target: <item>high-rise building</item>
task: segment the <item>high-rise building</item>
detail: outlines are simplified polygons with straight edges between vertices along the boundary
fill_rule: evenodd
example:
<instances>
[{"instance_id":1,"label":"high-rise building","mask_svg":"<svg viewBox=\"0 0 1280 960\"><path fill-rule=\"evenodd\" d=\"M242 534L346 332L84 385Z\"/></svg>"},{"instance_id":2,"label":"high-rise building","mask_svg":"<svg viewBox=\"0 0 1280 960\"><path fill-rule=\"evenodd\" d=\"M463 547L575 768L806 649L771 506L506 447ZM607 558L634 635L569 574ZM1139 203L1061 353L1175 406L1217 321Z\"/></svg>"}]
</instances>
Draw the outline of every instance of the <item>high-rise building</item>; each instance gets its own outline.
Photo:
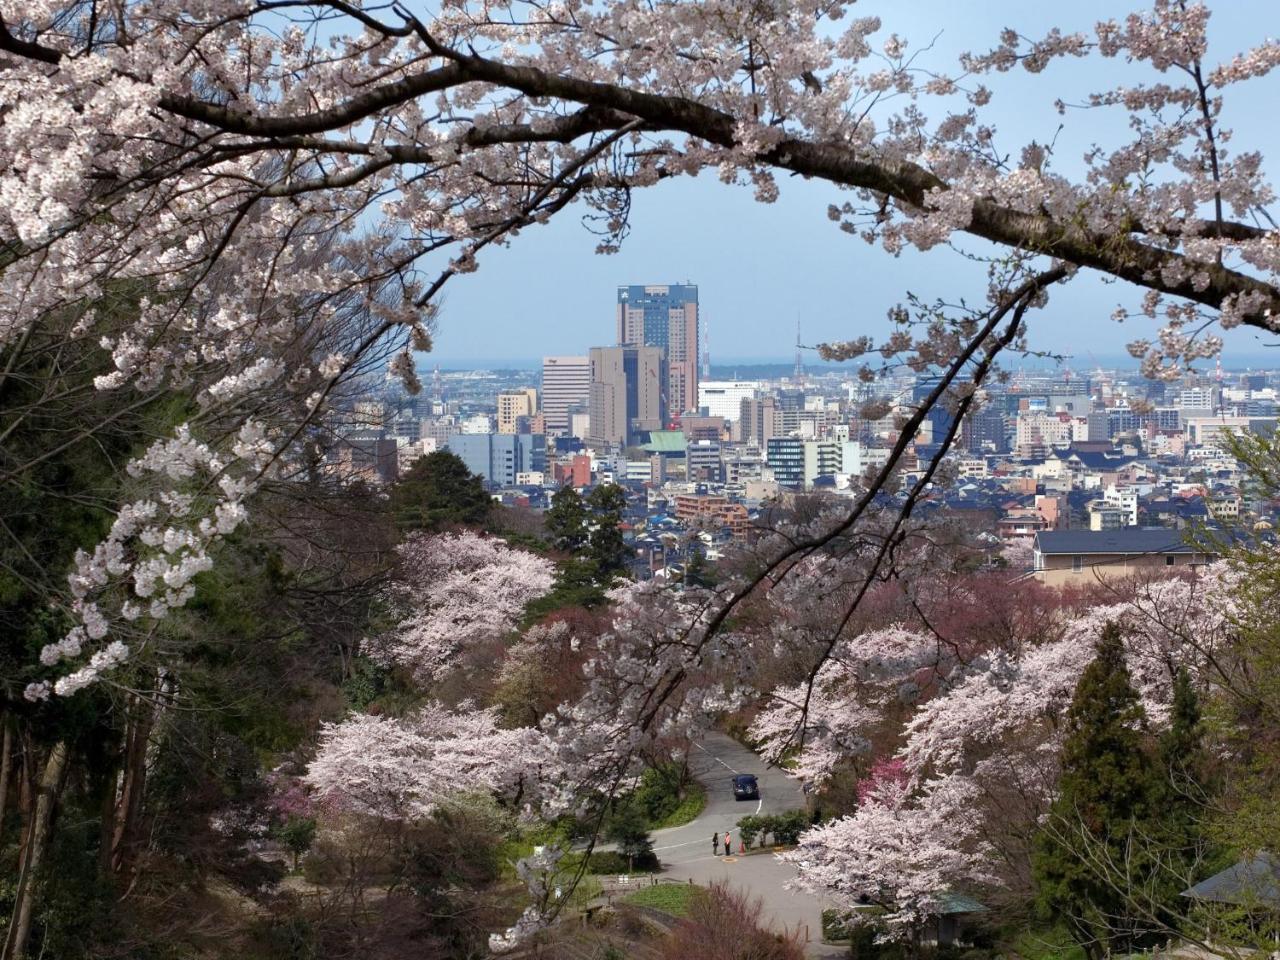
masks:
<instances>
[{"instance_id":1,"label":"high-rise building","mask_svg":"<svg viewBox=\"0 0 1280 960\"><path fill-rule=\"evenodd\" d=\"M805 441L797 437L772 437L766 443L766 459L774 474L774 478L778 484L790 487L803 487L805 479Z\"/></svg>"},{"instance_id":2,"label":"high-rise building","mask_svg":"<svg viewBox=\"0 0 1280 960\"><path fill-rule=\"evenodd\" d=\"M741 442L745 444L753 444L763 450L771 438L782 434L782 416L773 395L757 398L745 398L740 402L739 425Z\"/></svg>"},{"instance_id":3,"label":"high-rise building","mask_svg":"<svg viewBox=\"0 0 1280 960\"><path fill-rule=\"evenodd\" d=\"M589 354L591 372L588 441L594 445L625 446L637 438L638 434L663 429L666 419L665 390L667 368L663 348L648 346L592 347Z\"/></svg>"},{"instance_id":4,"label":"high-rise building","mask_svg":"<svg viewBox=\"0 0 1280 960\"><path fill-rule=\"evenodd\" d=\"M515 485L517 474L544 471L546 464L546 445L544 436L525 434L459 434L449 438L445 446L462 460L471 472L480 475L489 486L497 487Z\"/></svg>"},{"instance_id":5,"label":"high-rise building","mask_svg":"<svg viewBox=\"0 0 1280 960\"><path fill-rule=\"evenodd\" d=\"M722 449L719 442L707 440L697 440L688 443L686 449L686 476L689 481L700 481L721 482L723 478Z\"/></svg>"},{"instance_id":6,"label":"high-rise building","mask_svg":"<svg viewBox=\"0 0 1280 960\"><path fill-rule=\"evenodd\" d=\"M515 434L520 432L520 418L526 418L526 424L537 410L537 391L531 387L519 390L499 393L497 400L497 432L501 434Z\"/></svg>"},{"instance_id":7,"label":"high-rise building","mask_svg":"<svg viewBox=\"0 0 1280 960\"><path fill-rule=\"evenodd\" d=\"M571 414L576 411L585 411L589 403L591 378L590 359L585 356L549 356L543 358L542 379L542 409L546 419L546 430L553 435L569 433L571 429Z\"/></svg>"},{"instance_id":8,"label":"high-rise building","mask_svg":"<svg viewBox=\"0 0 1280 960\"><path fill-rule=\"evenodd\" d=\"M626 346L656 346L664 349L668 367L664 385L667 405L674 415L698 410L699 343L698 287L691 284L674 285L622 286L618 287L616 319L618 344Z\"/></svg>"}]
</instances>

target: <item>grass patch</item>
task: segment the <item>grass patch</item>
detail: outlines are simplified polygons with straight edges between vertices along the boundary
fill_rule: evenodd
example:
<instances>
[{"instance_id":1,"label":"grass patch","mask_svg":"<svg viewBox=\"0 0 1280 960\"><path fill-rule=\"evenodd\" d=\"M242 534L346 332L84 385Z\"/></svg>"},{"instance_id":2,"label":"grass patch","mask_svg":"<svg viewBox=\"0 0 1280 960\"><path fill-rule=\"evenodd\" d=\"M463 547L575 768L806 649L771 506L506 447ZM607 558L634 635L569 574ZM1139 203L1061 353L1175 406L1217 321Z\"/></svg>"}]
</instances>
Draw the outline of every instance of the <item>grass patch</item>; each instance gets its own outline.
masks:
<instances>
[{"instance_id":1,"label":"grass patch","mask_svg":"<svg viewBox=\"0 0 1280 960\"><path fill-rule=\"evenodd\" d=\"M1083 949L1074 941L1066 930L1061 928L1041 928L1020 932L1012 942L1013 951L1026 960L1086 960L1086 955Z\"/></svg>"},{"instance_id":2,"label":"grass patch","mask_svg":"<svg viewBox=\"0 0 1280 960\"><path fill-rule=\"evenodd\" d=\"M694 898L702 894L701 889L693 884L683 883L666 883L642 888L624 898L623 903L650 908L680 918L687 917Z\"/></svg>"},{"instance_id":3,"label":"grass patch","mask_svg":"<svg viewBox=\"0 0 1280 960\"><path fill-rule=\"evenodd\" d=\"M652 823L651 829L661 829L680 826L690 823L700 815L705 807L707 799L705 787L695 782L687 786L685 795L676 807L656 822Z\"/></svg>"}]
</instances>

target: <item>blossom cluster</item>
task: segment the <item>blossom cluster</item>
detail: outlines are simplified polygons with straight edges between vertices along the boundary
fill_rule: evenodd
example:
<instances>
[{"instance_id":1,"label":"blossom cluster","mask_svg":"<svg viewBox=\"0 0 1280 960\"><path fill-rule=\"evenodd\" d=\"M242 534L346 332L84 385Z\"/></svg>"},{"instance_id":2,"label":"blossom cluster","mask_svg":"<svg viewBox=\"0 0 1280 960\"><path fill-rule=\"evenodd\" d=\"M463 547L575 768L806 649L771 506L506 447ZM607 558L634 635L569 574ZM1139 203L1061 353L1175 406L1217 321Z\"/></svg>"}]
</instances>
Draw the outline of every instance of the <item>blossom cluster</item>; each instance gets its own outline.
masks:
<instances>
[{"instance_id":1,"label":"blossom cluster","mask_svg":"<svg viewBox=\"0 0 1280 960\"><path fill-rule=\"evenodd\" d=\"M526 551L513 548L501 539L465 531L454 534L413 534L399 547L400 573L387 592L387 599L399 617L395 626L370 644L369 653L377 662L406 666L420 683L429 684L457 666L456 655L461 650L485 640L497 639L515 628L526 604L549 591L553 582L553 564Z\"/></svg>"}]
</instances>

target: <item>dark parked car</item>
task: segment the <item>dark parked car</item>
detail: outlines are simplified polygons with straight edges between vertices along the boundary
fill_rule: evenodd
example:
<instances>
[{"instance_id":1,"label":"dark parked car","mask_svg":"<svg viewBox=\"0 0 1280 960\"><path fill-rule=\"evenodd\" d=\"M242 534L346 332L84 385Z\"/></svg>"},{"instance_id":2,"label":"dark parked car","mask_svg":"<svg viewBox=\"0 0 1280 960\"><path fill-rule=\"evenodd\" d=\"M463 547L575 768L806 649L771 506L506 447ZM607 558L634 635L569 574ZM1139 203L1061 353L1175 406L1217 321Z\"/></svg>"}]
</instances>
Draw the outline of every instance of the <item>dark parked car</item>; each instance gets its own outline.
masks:
<instances>
[{"instance_id":1,"label":"dark parked car","mask_svg":"<svg viewBox=\"0 0 1280 960\"><path fill-rule=\"evenodd\" d=\"M747 775L738 775L734 777L734 795L736 800L753 799L759 799L759 791L757 779L754 775Z\"/></svg>"}]
</instances>

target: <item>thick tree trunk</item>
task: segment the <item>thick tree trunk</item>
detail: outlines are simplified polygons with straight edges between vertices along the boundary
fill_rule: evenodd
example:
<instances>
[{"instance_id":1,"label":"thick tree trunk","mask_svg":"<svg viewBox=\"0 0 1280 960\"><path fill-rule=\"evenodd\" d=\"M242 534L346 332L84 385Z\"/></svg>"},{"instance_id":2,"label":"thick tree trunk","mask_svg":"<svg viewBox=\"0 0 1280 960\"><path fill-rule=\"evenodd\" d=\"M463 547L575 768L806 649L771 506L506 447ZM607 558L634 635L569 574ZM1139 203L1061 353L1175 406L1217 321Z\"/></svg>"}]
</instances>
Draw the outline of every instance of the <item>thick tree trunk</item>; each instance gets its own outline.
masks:
<instances>
[{"instance_id":1,"label":"thick tree trunk","mask_svg":"<svg viewBox=\"0 0 1280 960\"><path fill-rule=\"evenodd\" d=\"M30 834L30 824L34 803L36 773L35 769L36 755L35 746L28 732L24 732L19 737L20 751L20 763L16 772L18 779L16 799L21 821L18 848L18 864L22 863L25 857Z\"/></svg>"},{"instance_id":2,"label":"thick tree trunk","mask_svg":"<svg viewBox=\"0 0 1280 960\"><path fill-rule=\"evenodd\" d=\"M25 960L35 902L35 890L52 831L53 814L65 780L68 761L67 743L59 741L51 750L38 786L25 855L22 864L12 921L3 956L4 960Z\"/></svg>"},{"instance_id":3,"label":"thick tree trunk","mask_svg":"<svg viewBox=\"0 0 1280 960\"><path fill-rule=\"evenodd\" d=\"M152 727L153 706L150 700L137 698L129 715L126 731L126 748L123 772L123 782L116 814L115 831L112 844L112 870L125 877L132 869L137 851L139 825L143 807L142 801L145 789L147 751Z\"/></svg>"},{"instance_id":4,"label":"thick tree trunk","mask_svg":"<svg viewBox=\"0 0 1280 960\"><path fill-rule=\"evenodd\" d=\"M13 736L10 722L7 717L2 721L3 729L0 745L0 840L3 840L5 819L7 812L7 803L12 770L12 744Z\"/></svg>"}]
</instances>

